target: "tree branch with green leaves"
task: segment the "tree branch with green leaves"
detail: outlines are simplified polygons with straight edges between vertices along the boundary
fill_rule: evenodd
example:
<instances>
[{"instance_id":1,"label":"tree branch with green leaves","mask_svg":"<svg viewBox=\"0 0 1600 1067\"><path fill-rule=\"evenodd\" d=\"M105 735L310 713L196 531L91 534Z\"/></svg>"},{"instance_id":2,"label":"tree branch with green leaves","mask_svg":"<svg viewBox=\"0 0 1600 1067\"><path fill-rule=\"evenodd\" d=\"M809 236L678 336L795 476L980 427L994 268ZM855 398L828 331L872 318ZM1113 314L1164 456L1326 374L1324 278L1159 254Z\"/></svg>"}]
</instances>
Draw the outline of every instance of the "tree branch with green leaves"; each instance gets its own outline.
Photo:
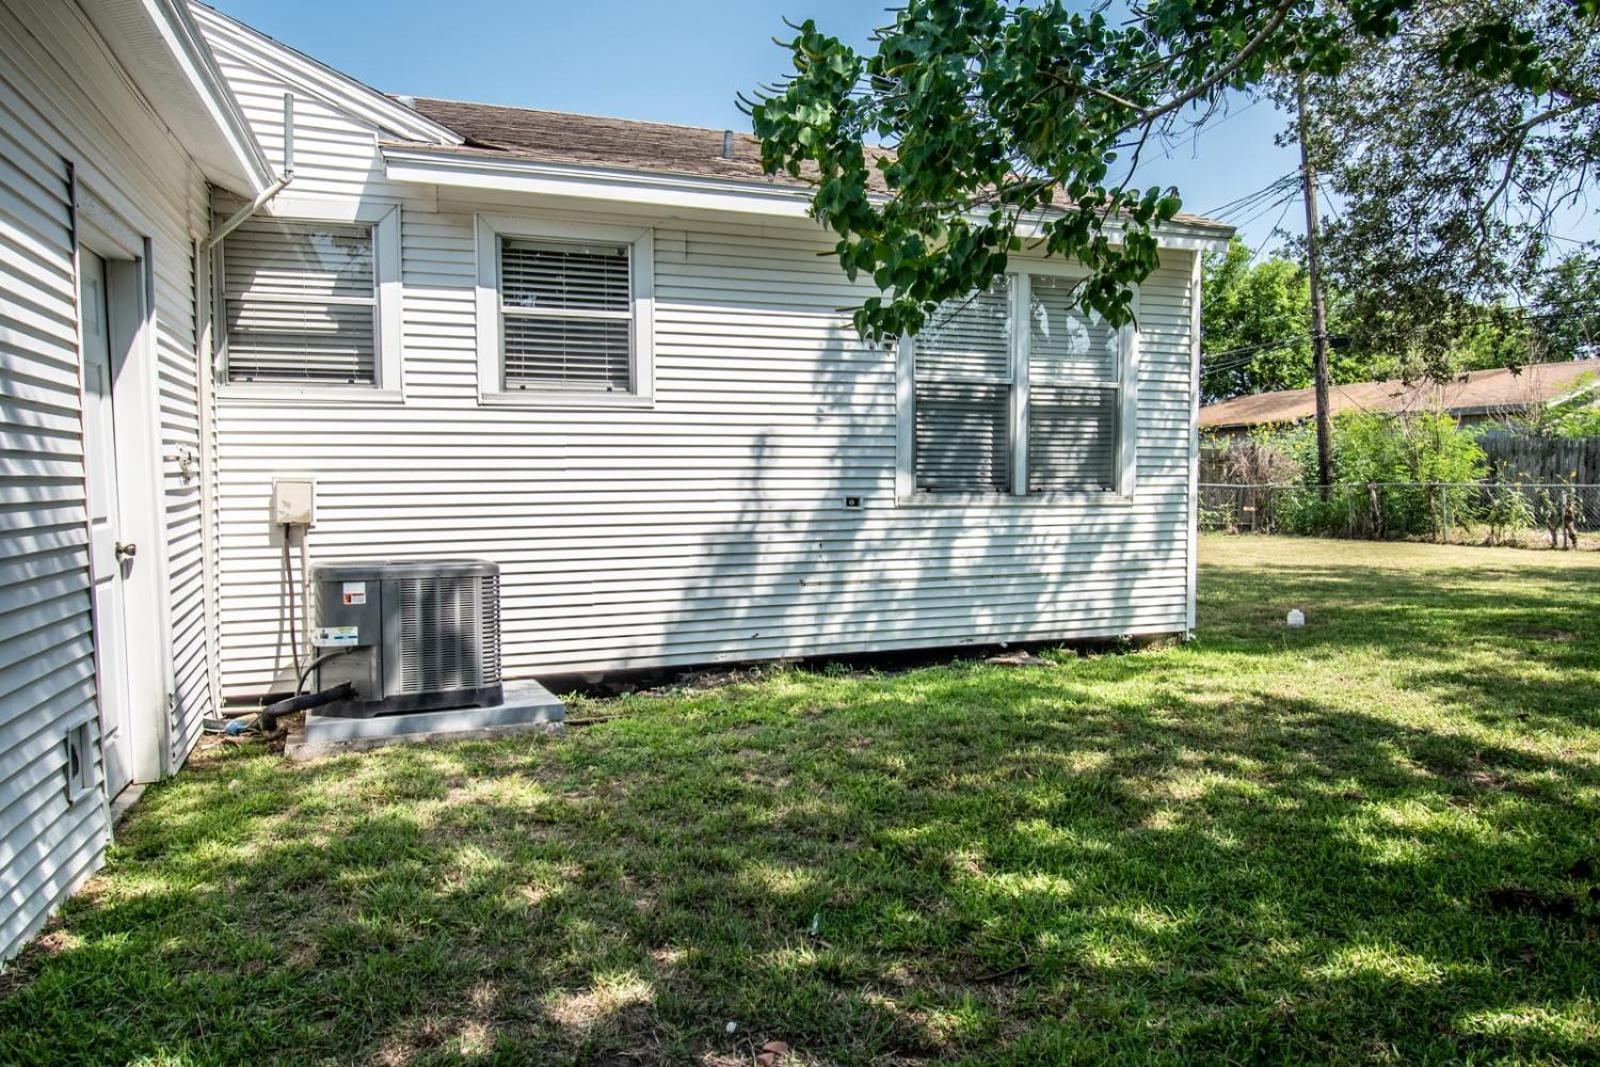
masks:
<instances>
[{"instance_id":1,"label":"tree branch with green leaves","mask_svg":"<svg viewBox=\"0 0 1600 1067\"><path fill-rule=\"evenodd\" d=\"M869 277L880 291L854 311L860 333L878 340L916 331L939 303L989 286L1024 246L1077 261L1087 268L1079 302L1118 325L1132 318L1132 290L1158 266L1156 231L1175 220L1182 204L1177 189L1138 185L1137 156L1145 142L1208 119L1231 92L1256 90L1275 75L1337 76L1362 47L1396 38L1416 15L1417 0L1273 0L1257 3L1216 0L1147 0L1130 8L1102 5L1076 12L1057 0L1034 4L983 0L910 0L861 52L805 21L787 41L793 72L746 102L768 172L784 172L813 182L812 212L837 238L834 251L850 278ZM1437 45L1441 62L1476 69L1547 94L1560 82L1537 43L1471 28ZM1600 0L1578 0L1592 19Z\"/></svg>"}]
</instances>

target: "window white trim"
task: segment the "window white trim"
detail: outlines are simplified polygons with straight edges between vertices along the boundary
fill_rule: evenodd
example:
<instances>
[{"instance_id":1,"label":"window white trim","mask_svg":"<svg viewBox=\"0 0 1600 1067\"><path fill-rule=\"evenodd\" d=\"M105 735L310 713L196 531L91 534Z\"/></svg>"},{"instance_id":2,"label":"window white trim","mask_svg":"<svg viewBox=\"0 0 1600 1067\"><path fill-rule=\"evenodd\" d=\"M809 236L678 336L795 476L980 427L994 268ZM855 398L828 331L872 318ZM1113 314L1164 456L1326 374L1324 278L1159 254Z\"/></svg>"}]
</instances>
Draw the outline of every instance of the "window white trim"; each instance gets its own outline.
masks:
<instances>
[{"instance_id":1,"label":"window white trim","mask_svg":"<svg viewBox=\"0 0 1600 1067\"><path fill-rule=\"evenodd\" d=\"M403 402L403 379L401 206L392 203L281 196L261 214L282 221L370 225L372 229L376 310L374 324L375 383L369 384L266 382L233 382L227 378L227 328L220 317L224 302L224 241L213 251L210 269L213 281L212 300L218 316L215 334L215 376L218 397L233 400L287 401L292 400L320 403Z\"/></svg>"},{"instance_id":2,"label":"window white trim","mask_svg":"<svg viewBox=\"0 0 1600 1067\"><path fill-rule=\"evenodd\" d=\"M476 216L477 283L476 288L476 331L479 397L483 405L537 408L587 409L649 408L654 402L653 318L654 300L653 268L654 256L652 229L571 223L535 217L481 214ZM619 244L628 246L632 305L630 344L631 391L625 392L561 390L505 390L503 382L502 321L500 285L500 238Z\"/></svg>"},{"instance_id":3,"label":"window white trim","mask_svg":"<svg viewBox=\"0 0 1600 1067\"><path fill-rule=\"evenodd\" d=\"M1006 271L1011 301L1011 398L1007 430L1011 475L1011 492L938 493L917 491L914 464L915 428L915 337L903 336L897 344L897 447L895 477L897 504L920 506L1115 504L1131 504L1137 484L1138 402L1140 290L1135 285L1132 296L1133 321L1120 329L1118 376L1115 381L1081 381L1072 383L1089 388L1110 388L1118 391L1114 490L1029 492L1027 466L1030 378L1030 332L1026 327L1034 276L1083 277L1086 271L1074 263L1054 261L1014 266Z\"/></svg>"}]
</instances>

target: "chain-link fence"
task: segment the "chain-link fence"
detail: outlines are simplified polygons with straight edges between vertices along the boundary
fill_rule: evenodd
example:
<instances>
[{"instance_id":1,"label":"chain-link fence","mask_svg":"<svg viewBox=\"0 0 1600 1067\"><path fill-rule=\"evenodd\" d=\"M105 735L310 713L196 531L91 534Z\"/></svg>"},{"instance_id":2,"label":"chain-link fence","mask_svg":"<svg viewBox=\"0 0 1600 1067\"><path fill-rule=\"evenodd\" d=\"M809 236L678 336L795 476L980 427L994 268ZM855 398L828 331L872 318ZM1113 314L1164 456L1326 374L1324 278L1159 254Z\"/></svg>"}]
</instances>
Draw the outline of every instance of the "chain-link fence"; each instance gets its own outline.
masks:
<instances>
[{"instance_id":1,"label":"chain-link fence","mask_svg":"<svg viewBox=\"0 0 1600 1067\"><path fill-rule=\"evenodd\" d=\"M1200 484L1199 517L1201 528L1209 531L1283 533L1362 538L1420 537L1440 541L1473 541L1491 544L1545 545L1558 548L1600 547L1600 484L1485 482L1379 482L1330 485L1327 490L1298 484Z\"/></svg>"}]
</instances>

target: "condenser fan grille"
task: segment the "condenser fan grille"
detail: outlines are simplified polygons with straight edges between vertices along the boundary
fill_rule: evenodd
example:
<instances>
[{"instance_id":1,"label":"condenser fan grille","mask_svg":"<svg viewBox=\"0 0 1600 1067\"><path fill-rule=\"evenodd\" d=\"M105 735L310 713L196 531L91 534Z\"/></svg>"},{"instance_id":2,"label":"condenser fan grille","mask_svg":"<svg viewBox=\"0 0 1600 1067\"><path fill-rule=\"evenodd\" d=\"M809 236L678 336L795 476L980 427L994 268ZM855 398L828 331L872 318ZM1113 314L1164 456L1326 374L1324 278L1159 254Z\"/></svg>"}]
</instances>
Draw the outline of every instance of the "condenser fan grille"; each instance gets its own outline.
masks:
<instances>
[{"instance_id":1,"label":"condenser fan grille","mask_svg":"<svg viewBox=\"0 0 1600 1067\"><path fill-rule=\"evenodd\" d=\"M488 687L498 683L500 672L498 578L491 576L399 578L398 582L400 637L400 693L409 694Z\"/></svg>"}]
</instances>

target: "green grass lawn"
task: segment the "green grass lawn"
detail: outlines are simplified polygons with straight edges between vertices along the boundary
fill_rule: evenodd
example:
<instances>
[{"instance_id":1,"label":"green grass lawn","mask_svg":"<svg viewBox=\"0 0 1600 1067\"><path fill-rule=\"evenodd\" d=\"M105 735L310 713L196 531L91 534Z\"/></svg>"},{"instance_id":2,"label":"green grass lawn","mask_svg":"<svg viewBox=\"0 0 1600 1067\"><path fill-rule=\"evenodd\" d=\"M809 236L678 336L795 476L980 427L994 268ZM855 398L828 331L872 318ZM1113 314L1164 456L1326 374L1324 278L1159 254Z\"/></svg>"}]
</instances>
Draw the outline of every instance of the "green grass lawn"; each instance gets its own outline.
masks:
<instances>
[{"instance_id":1,"label":"green grass lawn","mask_svg":"<svg viewBox=\"0 0 1600 1067\"><path fill-rule=\"evenodd\" d=\"M736 685L583 704L574 713L607 720L552 738L398 749L295 766L251 747L200 754L177 780L152 788L122 829L108 865L0 982L0 1062L749 1063L768 1040L792 1046L778 1063L1339 1062L1595 1062L1600 1047L1600 555L1242 537L1204 542L1199 640L1184 646L1086 656L1047 651L1043 666L961 662L897 673L772 671ZM1280 621L1296 605L1311 619L1302 632Z\"/></svg>"}]
</instances>

